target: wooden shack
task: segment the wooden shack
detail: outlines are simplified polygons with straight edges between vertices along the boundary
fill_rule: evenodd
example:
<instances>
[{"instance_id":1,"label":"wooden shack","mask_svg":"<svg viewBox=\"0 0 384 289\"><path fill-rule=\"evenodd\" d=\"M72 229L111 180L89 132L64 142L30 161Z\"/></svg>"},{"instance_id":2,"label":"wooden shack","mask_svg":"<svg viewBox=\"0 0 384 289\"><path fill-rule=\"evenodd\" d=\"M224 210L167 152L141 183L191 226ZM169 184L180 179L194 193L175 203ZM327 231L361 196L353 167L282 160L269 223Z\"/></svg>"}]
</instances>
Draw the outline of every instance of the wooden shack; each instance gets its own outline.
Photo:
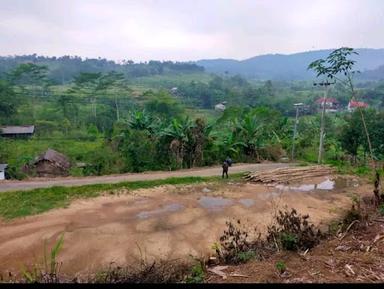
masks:
<instances>
[{"instance_id":1,"label":"wooden shack","mask_svg":"<svg viewBox=\"0 0 384 289\"><path fill-rule=\"evenodd\" d=\"M0 134L2 137L13 138L28 138L32 136L34 134L35 130L35 126L34 125L31 125L27 126L1 126L0 129Z\"/></svg>"},{"instance_id":2,"label":"wooden shack","mask_svg":"<svg viewBox=\"0 0 384 289\"><path fill-rule=\"evenodd\" d=\"M35 163L34 161L33 166L37 176L42 177L68 176L70 167L71 167L69 159L64 155L52 149L48 149L48 150L35 159Z\"/></svg>"}]
</instances>

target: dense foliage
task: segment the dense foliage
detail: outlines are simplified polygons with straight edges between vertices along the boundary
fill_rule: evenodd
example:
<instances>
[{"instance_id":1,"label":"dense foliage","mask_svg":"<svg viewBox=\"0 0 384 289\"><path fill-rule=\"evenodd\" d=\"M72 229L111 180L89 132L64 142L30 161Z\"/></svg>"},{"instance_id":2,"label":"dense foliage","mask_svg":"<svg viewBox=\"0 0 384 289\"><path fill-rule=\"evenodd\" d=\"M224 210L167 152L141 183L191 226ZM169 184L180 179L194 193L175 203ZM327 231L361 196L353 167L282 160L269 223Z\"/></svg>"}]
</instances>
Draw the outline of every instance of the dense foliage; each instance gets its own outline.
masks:
<instances>
[{"instance_id":1,"label":"dense foliage","mask_svg":"<svg viewBox=\"0 0 384 289\"><path fill-rule=\"evenodd\" d=\"M308 161L316 161L320 121L316 99L323 96L323 89L308 82L279 82L273 81L251 82L239 76L218 76L205 74L191 64L151 62L137 66L147 69L157 67L157 75L129 78L128 70L110 70L114 64L100 60L83 60L62 57L54 61L80 62L72 74L68 74L64 85L55 85L53 58L42 58L48 65L27 62L10 67L0 80L0 125L36 125L36 132L31 139L0 139L0 162L9 164L12 177L22 178L21 167L50 147L69 156L73 166L70 173L74 175L96 175L126 172L139 172L147 170L168 170L218 164L229 156L237 162L256 162L264 160L278 161L283 157L290 157L295 110L294 103L303 102L298 125L298 133L295 142L296 159ZM364 162L368 149L362 126L357 112L351 113L341 109L339 113L326 114L325 161L337 162L349 159L353 162ZM367 125L375 155L379 159L383 158L384 114L374 108L365 112ZM384 84L379 82L355 84L354 95L380 110L384 101ZM336 84L329 90L329 96L338 100L343 109L351 97L343 85ZM222 101L227 106L224 112L214 110L214 106ZM130 61L122 67L136 66ZM80 167L75 163L86 163Z\"/></svg>"}]
</instances>

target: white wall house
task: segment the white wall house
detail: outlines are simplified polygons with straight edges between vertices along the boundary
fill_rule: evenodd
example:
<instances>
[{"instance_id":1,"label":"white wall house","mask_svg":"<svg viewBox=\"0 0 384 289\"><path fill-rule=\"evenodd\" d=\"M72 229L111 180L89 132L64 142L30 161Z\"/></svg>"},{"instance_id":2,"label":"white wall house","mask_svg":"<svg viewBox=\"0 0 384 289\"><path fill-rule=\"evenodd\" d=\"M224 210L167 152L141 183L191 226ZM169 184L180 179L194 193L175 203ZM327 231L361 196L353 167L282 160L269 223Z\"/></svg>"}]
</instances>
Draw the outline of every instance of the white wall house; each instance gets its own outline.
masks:
<instances>
[{"instance_id":1,"label":"white wall house","mask_svg":"<svg viewBox=\"0 0 384 289\"><path fill-rule=\"evenodd\" d=\"M0 180L5 180L5 171L8 166L7 164L0 164Z\"/></svg>"},{"instance_id":2,"label":"white wall house","mask_svg":"<svg viewBox=\"0 0 384 289\"><path fill-rule=\"evenodd\" d=\"M224 102L220 103L219 103L215 105L215 110L218 111L224 111L226 109L225 104Z\"/></svg>"}]
</instances>

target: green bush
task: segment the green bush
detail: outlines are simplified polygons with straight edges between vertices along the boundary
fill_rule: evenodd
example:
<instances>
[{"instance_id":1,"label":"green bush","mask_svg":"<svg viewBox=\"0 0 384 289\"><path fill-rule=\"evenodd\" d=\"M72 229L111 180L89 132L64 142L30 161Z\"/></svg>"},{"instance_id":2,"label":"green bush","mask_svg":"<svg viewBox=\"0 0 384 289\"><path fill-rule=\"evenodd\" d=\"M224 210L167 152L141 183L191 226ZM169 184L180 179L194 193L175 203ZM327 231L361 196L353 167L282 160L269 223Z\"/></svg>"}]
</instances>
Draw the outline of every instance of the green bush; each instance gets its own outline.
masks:
<instances>
[{"instance_id":1,"label":"green bush","mask_svg":"<svg viewBox=\"0 0 384 289\"><path fill-rule=\"evenodd\" d=\"M186 281L186 283L201 283L204 281L205 275L204 265L200 262L196 264L191 268L191 274L187 276Z\"/></svg>"},{"instance_id":2,"label":"green bush","mask_svg":"<svg viewBox=\"0 0 384 289\"><path fill-rule=\"evenodd\" d=\"M298 239L296 235L292 233L288 233L284 232L280 234L280 241L282 245L283 249L288 250L296 250L298 245Z\"/></svg>"},{"instance_id":3,"label":"green bush","mask_svg":"<svg viewBox=\"0 0 384 289\"><path fill-rule=\"evenodd\" d=\"M240 262L245 263L247 262L256 256L256 253L252 250L248 250L250 251L243 252L239 252L237 257Z\"/></svg>"},{"instance_id":4,"label":"green bush","mask_svg":"<svg viewBox=\"0 0 384 289\"><path fill-rule=\"evenodd\" d=\"M15 179L20 180L24 179L28 176L26 174L16 167L14 166L9 166L6 171L6 174L7 178L11 179Z\"/></svg>"},{"instance_id":5,"label":"green bush","mask_svg":"<svg viewBox=\"0 0 384 289\"><path fill-rule=\"evenodd\" d=\"M384 204L381 204L378 209L378 210L380 214L380 215L384 216Z\"/></svg>"},{"instance_id":6,"label":"green bush","mask_svg":"<svg viewBox=\"0 0 384 289\"><path fill-rule=\"evenodd\" d=\"M275 267L278 271L281 274L285 272L286 270L286 264L282 261L278 261L277 263L276 261Z\"/></svg>"}]
</instances>

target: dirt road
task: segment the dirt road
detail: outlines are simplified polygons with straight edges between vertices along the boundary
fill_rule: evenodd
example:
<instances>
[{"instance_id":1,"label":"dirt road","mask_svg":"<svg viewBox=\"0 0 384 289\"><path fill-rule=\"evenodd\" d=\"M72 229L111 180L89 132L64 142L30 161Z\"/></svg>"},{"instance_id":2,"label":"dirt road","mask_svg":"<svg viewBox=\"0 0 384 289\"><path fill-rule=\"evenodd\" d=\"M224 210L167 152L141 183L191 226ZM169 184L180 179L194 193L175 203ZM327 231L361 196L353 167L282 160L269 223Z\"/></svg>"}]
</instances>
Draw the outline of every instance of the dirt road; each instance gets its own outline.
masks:
<instances>
[{"instance_id":1,"label":"dirt road","mask_svg":"<svg viewBox=\"0 0 384 289\"><path fill-rule=\"evenodd\" d=\"M142 258L149 260L156 258L167 259L188 258L189 254L197 257L212 253L211 245L218 241L225 227L226 221L241 219L243 223L251 228L255 226L263 232L270 222L274 211L286 205L295 208L301 213L310 215L313 223L325 225L351 206L350 193L358 193L368 191L364 185L358 186L354 183L343 179L331 181L327 176L307 180L290 186L267 186L256 184L231 181L220 183L174 186L165 186L128 192L124 191L119 195L104 195L96 198L75 200L69 207L54 210L38 215L8 221L0 220L0 275L8 276L8 271L19 272L23 265L42 264L44 253L44 245L47 240L48 251L63 232L64 244L58 260L63 263L61 273L74 274L99 271L113 261L120 265L135 264Z\"/></svg>"},{"instance_id":2,"label":"dirt road","mask_svg":"<svg viewBox=\"0 0 384 289\"><path fill-rule=\"evenodd\" d=\"M29 190L37 188L43 188L55 186L79 186L91 184L112 183L117 183L127 181L155 180L173 177L201 176L202 177L220 175L221 173L221 166L214 166L216 167L200 168L188 169L169 172L160 171L156 172L148 172L136 174L126 174L102 176L84 177L78 177L46 178L39 178L23 181L0 181L0 192L20 190ZM250 171L265 170L281 167L285 167L291 165L284 163L268 163L266 164L235 164L230 168L229 173L238 173Z\"/></svg>"}]
</instances>

